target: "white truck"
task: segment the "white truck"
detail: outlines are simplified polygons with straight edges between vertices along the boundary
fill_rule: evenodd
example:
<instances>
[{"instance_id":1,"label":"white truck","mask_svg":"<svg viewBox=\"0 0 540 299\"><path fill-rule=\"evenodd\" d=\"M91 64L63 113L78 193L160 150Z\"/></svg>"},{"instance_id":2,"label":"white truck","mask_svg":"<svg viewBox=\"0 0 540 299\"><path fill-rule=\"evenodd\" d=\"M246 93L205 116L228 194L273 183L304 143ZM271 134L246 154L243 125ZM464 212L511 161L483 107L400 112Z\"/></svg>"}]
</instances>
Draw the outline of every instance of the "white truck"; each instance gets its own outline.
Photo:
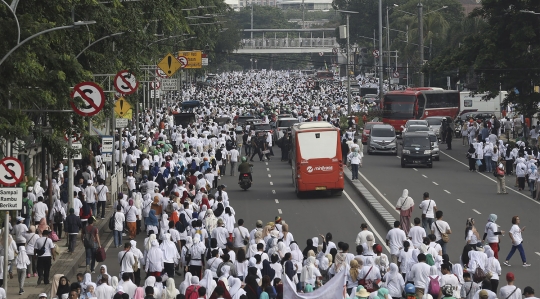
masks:
<instances>
[{"instance_id":1,"label":"white truck","mask_svg":"<svg viewBox=\"0 0 540 299\"><path fill-rule=\"evenodd\" d=\"M477 94L473 95L470 91L464 91L460 93L460 105L461 109L460 111L460 115L469 112L490 112L494 114L497 118L501 118L501 105L507 95L507 91L501 91L495 98L488 100L482 100L482 97L486 95L485 93L481 94Z\"/></svg>"}]
</instances>

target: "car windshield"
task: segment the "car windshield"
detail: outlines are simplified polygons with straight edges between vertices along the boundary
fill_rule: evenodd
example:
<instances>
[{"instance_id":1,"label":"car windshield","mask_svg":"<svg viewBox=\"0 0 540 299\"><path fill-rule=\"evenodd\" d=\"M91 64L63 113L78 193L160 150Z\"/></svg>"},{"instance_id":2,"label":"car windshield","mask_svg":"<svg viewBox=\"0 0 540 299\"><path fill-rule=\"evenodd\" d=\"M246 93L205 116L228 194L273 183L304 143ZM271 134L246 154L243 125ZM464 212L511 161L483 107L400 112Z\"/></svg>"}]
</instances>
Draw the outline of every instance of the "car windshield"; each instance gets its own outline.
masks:
<instances>
[{"instance_id":1,"label":"car windshield","mask_svg":"<svg viewBox=\"0 0 540 299\"><path fill-rule=\"evenodd\" d=\"M427 122L423 120L421 121L408 121L406 125L407 127L415 125L426 125Z\"/></svg>"},{"instance_id":2,"label":"car windshield","mask_svg":"<svg viewBox=\"0 0 540 299\"><path fill-rule=\"evenodd\" d=\"M365 127L363 128L366 130L371 130L371 128L376 124L374 123L366 123Z\"/></svg>"},{"instance_id":3,"label":"car windshield","mask_svg":"<svg viewBox=\"0 0 540 299\"><path fill-rule=\"evenodd\" d=\"M416 132L425 131L429 131L429 128L426 126L412 126L408 128L408 132Z\"/></svg>"},{"instance_id":4,"label":"car windshield","mask_svg":"<svg viewBox=\"0 0 540 299\"><path fill-rule=\"evenodd\" d=\"M430 147L430 141L428 137L423 137L417 136L419 137L409 137L404 139L404 147Z\"/></svg>"},{"instance_id":5,"label":"car windshield","mask_svg":"<svg viewBox=\"0 0 540 299\"><path fill-rule=\"evenodd\" d=\"M427 120L429 125L441 125L442 123L442 119L436 118L428 118Z\"/></svg>"},{"instance_id":6,"label":"car windshield","mask_svg":"<svg viewBox=\"0 0 540 299\"><path fill-rule=\"evenodd\" d=\"M395 135L393 128L376 128L371 131L371 135L374 137L394 137Z\"/></svg>"},{"instance_id":7,"label":"car windshield","mask_svg":"<svg viewBox=\"0 0 540 299\"><path fill-rule=\"evenodd\" d=\"M271 130L271 125L269 124L254 124L253 127L254 130Z\"/></svg>"},{"instance_id":8,"label":"car windshield","mask_svg":"<svg viewBox=\"0 0 540 299\"><path fill-rule=\"evenodd\" d=\"M298 120L281 120L277 123L279 123L278 127L290 127L296 123L298 123Z\"/></svg>"}]
</instances>

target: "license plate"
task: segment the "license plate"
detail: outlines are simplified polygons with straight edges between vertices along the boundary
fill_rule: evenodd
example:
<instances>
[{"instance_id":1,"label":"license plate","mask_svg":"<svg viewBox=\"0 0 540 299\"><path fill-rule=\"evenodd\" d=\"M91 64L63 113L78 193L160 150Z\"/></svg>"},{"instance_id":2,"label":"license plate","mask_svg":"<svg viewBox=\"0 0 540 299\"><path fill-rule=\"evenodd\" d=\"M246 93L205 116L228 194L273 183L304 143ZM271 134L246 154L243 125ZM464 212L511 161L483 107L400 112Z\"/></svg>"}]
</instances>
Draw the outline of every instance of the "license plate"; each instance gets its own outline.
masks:
<instances>
[{"instance_id":1,"label":"license plate","mask_svg":"<svg viewBox=\"0 0 540 299\"><path fill-rule=\"evenodd\" d=\"M316 187L315 190L326 190L326 187Z\"/></svg>"},{"instance_id":2,"label":"license plate","mask_svg":"<svg viewBox=\"0 0 540 299\"><path fill-rule=\"evenodd\" d=\"M414 164L420 164L423 162L421 161L413 161Z\"/></svg>"}]
</instances>

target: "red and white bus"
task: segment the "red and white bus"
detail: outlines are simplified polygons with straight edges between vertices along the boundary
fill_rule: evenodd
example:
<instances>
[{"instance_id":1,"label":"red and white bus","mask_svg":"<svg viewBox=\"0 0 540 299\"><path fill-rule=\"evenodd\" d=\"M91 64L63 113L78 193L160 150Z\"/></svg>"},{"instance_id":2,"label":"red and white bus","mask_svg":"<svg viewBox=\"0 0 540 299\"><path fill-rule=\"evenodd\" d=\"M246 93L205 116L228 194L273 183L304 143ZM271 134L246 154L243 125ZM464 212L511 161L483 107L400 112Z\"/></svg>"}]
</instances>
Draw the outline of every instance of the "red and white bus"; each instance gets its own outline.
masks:
<instances>
[{"instance_id":1,"label":"red and white bus","mask_svg":"<svg viewBox=\"0 0 540 299\"><path fill-rule=\"evenodd\" d=\"M431 116L448 116L454 119L458 114L460 110L460 95L459 91L451 90L445 90L438 88L421 87L419 88L411 88L401 91L391 91L385 94L381 102L382 118L383 122L392 125L398 134L402 131L401 125L405 125L407 120L414 119L424 119Z\"/></svg>"},{"instance_id":2,"label":"red and white bus","mask_svg":"<svg viewBox=\"0 0 540 299\"><path fill-rule=\"evenodd\" d=\"M293 183L297 194L300 198L302 192L309 191L331 191L332 194L337 194L341 195L344 186L343 160L341 151L340 134L340 130L327 122L319 121L309 122L299 123L292 126L292 139L291 154Z\"/></svg>"}]
</instances>

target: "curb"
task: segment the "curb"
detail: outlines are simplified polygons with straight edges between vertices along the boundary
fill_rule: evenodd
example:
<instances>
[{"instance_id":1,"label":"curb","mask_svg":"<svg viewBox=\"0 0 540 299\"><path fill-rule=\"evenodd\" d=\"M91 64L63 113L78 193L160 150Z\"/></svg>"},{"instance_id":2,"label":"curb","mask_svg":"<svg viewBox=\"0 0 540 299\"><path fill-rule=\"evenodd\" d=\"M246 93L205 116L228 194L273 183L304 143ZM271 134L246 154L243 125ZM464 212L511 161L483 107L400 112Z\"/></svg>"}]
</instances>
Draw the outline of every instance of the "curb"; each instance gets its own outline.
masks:
<instances>
[{"instance_id":1,"label":"curb","mask_svg":"<svg viewBox=\"0 0 540 299\"><path fill-rule=\"evenodd\" d=\"M388 230L392 229L396 218L389 213L387 209L383 207L380 203L359 180L352 181L352 173L349 169L345 167L344 169L344 173L347 180L354 188L356 192L359 196L371 209L379 218L383 223L386 227L387 231Z\"/></svg>"}]
</instances>

